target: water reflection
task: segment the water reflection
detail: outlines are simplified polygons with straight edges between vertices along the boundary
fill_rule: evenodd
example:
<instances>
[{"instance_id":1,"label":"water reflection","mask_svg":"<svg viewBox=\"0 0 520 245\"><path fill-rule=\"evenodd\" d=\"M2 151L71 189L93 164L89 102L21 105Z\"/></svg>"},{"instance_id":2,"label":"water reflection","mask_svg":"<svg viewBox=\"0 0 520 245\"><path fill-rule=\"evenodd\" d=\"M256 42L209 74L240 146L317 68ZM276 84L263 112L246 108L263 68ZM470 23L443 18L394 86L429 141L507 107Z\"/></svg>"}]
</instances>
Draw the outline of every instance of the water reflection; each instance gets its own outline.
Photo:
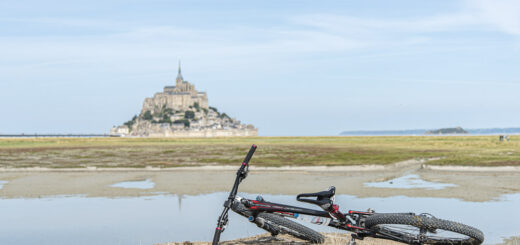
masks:
<instances>
[{"instance_id":1,"label":"water reflection","mask_svg":"<svg viewBox=\"0 0 520 245\"><path fill-rule=\"evenodd\" d=\"M2 189L4 184L7 184L8 182L9 181L4 181L0 180L0 189Z\"/></svg>"},{"instance_id":2,"label":"water reflection","mask_svg":"<svg viewBox=\"0 0 520 245\"><path fill-rule=\"evenodd\" d=\"M139 181L133 181L121 182L111 185L111 187L125 188L144 189L150 189L154 188L155 185L156 184L149 179L145 179L147 180Z\"/></svg>"},{"instance_id":3,"label":"water reflection","mask_svg":"<svg viewBox=\"0 0 520 245\"><path fill-rule=\"evenodd\" d=\"M380 182L374 182L364 183L364 185L368 187L389 188L407 189L416 188L425 189L438 190L443 189L449 187L454 187L457 185L453 184L433 182L426 181L421 179L419 175L411 174L396 178L391 180Z\"/></svg>"},{"instance_id":4,"label":"water reflection","mask_svg":"<svg viewBox=\"0 0 520 245\"><path fill-rule=\"evenodd\" d=\"M185 195L181 194L177 196L178 198L178 210L181 211L182 209L182 199L185 197L183 196Z\"/></svg>"},{"instance_id":5,"label":"water reflection","mask_svg":"<svg viewBox=\"0 0 520 245\"><path fill-rule=\"evenodd\" d=\"M222 209L222 204L229 193L214 193L205 195L191 196L166 196L162 195L149 197L126 198L57 197L37 199L0 199L0 217L4 220L0 224L0 240L2 244L142 244L164 243L171 241L211 241L218 216ZM343 209L365 210L370 207L379 212L405 212L410 211L418 213L427 212L442 218L458 221L475 226L484 231L487 245L501 242L503 238L520 235L520 213L516 211L520 204L520 194L502 196L500 200L489 202L467 202L455 199L429 198L413 198L401 196L384 198L358 198L347 195L338 195L336 201ZM230 212L230 224L221 237L225 240L260 234L264 232L240 216ZM314 206L297 202L293 196L281 195L264 195L265 200L313 208ZM325 227L307 224L313 228L322 231L334 232L335 230ZM253 199L256 195L242 194Z\"/></svg>"}]
</instances>

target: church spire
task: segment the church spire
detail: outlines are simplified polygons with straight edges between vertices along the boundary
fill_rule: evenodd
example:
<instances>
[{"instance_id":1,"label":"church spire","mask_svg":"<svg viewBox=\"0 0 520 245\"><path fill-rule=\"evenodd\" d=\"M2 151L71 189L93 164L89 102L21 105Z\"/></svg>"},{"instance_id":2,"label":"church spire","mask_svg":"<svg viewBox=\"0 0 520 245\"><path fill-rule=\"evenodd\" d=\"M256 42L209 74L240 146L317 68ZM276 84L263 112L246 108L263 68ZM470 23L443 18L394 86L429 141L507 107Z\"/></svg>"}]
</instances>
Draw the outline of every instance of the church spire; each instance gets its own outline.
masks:
<instances>
[{"instance_id":1,"label":"church spire","mask_svg":"<svg viewBox=\"0 0 520 245\"><path fill-rule=\"evenodd\" d=\"M179 58L178 69L178 74L176 80L177 83L183 82L184 81L181 73L181 62Z\"/></svg>"}]
</instances>

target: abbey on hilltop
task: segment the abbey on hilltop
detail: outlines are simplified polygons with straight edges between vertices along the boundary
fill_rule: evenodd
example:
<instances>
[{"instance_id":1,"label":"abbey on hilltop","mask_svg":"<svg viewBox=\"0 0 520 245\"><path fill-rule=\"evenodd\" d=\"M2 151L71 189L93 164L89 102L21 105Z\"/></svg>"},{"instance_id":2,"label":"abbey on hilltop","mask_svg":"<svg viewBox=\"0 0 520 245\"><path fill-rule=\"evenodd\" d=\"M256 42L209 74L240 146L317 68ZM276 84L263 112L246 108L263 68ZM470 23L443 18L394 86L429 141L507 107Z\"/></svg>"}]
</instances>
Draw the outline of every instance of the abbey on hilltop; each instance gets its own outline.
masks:
<instances>
[{"instance_id":1,"label":"abbey on hilltop","mask_svg":"<svg viewBox=\"0 0 520 245\"><path fill-rule=\"evenodd\" d=\"M180 61L179 60L178 74L176 78L176 86L165 86L163 92L156 93L153 98L146 98L144 102L141 114L143 114L147 111L150 111L154 114L159 114L163 109L168 108L177 111L186 111L193 108L196 104L198 109L209 109L208 100L207 96L205 92L199 92L196 90L194 85L184 80L181 71Z\"/></svg>"},{"instance_id":2,"label":"abbey on hilltop","mask_svg":"<svg viewBox=\"0 0 520 245\"><path fill-rule=\"evenodd\" d=\"M246 125L224 113L219 112L216 108L209 106L207 94L196 90L194 85L185 80L182 76L180 62L175 86L165 86L163 92L158 92L151 98L145 98L140 114L135 116L130 120L120 126L114 127L110 130L111 135L146 137L207 137L230 136L258 136L258 130L252 125Z\"/></svg>"}]
</instances>

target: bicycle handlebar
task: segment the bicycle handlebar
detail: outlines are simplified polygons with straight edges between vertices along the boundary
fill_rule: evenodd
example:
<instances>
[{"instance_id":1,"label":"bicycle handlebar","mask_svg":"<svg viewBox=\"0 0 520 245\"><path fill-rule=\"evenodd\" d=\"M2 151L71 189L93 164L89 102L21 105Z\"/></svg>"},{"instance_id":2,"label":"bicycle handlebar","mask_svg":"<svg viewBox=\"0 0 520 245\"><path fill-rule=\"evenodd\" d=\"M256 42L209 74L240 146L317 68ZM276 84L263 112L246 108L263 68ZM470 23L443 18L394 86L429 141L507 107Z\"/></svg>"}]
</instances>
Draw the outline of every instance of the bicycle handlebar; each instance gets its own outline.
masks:
<instances>
[{"instance_id":1,"label":"bicycle handlebar","mask_svg":"<svg viewBox=\"0 0 520 245\"><path fill-rule=\"evenodd\" d=\"M245 166L248 165L249 162L253 155L256 150L257 146L253 144L250 149L243 162L241 163Z\"/></svg>"}]
</instances>

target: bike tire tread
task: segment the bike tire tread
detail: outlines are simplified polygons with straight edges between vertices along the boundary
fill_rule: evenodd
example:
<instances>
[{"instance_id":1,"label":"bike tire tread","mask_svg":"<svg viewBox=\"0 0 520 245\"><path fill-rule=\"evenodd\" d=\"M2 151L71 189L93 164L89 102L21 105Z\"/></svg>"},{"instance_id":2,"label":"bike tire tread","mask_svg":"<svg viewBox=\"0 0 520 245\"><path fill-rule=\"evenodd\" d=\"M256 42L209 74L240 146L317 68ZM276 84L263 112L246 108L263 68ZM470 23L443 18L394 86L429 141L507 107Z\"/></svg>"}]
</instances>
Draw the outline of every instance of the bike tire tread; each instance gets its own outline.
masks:
<instances>
[{"instance_id":1,"label":"bike tire tread","mask_svg":"<svg viewBox=\"0 0 520 245\"><path fill-rule=\"evenodd\" d=\"M267 221L276 225L284 228L285 232L295 237L314 243L322 243L325 241L325 237L321 234L305 226L295 222L287 219L279 215L274 214L270 213L265 213L263 212L258 214L258 217L262 218Z\"/></svg>"},{"instance_id":2,"label":"bike tire tread","mask_svg":"<svg viewBox=\"0 0 520 245\"><path fill-rule=\"evenodd\" d=\"M431 229L441 229L458 233L466 235L473 239L468 239L462 244L474 244L472 245L480 244L484 241L484 237L483 233L479 230L473 227L460 223L452 221L442 219L438 219L434 217L423 216L408 214L392 213L387 214L375 214L366 218L365 223L365 227L370 229L376 225L387 224L394 224L411 225L417 227ZM436 244L443 244L440 242Z\"/></svg>"}]
</instances>

